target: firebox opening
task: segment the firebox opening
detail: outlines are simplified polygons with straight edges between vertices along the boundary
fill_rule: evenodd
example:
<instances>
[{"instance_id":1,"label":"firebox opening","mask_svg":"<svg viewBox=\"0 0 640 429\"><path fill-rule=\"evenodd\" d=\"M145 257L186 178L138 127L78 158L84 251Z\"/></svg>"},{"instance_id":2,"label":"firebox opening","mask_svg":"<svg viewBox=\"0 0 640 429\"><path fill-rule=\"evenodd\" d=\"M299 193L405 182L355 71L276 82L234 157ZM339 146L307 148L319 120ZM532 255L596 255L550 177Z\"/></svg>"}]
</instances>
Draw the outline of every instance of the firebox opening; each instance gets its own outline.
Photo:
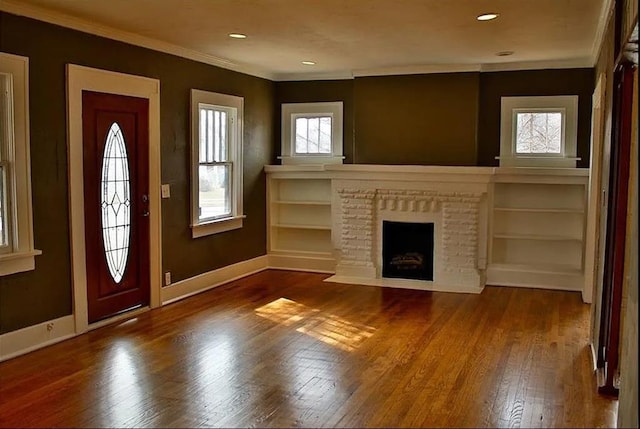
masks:
<instances>
[{"instance_id":1,"label":"firebox opening","mask_svg":"<svg viewBox=\"0 0 640 429\"><path fill-rule=\"evenodd\" d=\"M433 281L434 223L416 223L404 222L382 221L382 276L389 278L398 278Z\"/></svg>"}]
</instances>

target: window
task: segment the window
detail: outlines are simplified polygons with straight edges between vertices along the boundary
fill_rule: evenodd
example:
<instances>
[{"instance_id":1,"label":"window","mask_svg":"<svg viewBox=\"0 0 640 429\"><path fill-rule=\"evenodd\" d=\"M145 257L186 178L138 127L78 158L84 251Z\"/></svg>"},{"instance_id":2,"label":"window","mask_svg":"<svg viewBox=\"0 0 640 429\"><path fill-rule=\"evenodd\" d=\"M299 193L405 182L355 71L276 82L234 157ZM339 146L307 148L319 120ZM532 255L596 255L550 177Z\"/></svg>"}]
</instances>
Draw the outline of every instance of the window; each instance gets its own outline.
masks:
<instances>
[{"instance_id":1,"label":"window","mask_svg":"<svg viewBox=\"0 0 640 429\"><path fill-rule=\"evenodd\" d=\"M284 164L323 163L342 163L343 158L342 153L343 102L325 102L323 103L286 103L282 105L282 154L280 158Z\"/></svg>"},{"instance_id":2,"label":"window","mask_svg":"<svg viewBox=\"0 0 640 429\"><path fill-rule=\"evenodd\" d=\"M242 227L242 144L243 98L234 96L197 90L191 90L192 118L192 237L199 237Z\"/></svg>"},{"instance_id":3,"label":"window","mask_svg":"<svg viewBox=\"0 0 640 429\"><path fill-rule=\"evenodd\" d=\"M4 275L31 270L35 268L34 256L42 253L34 249L31 206L31 194L29 148L28 91L28 58L0 52L0 275Z\"/></svg>"},{"instance_id":4,"label":"window","mask_svg":"<svg viewBox=\"0 0 640 429\"><path fill-rule=\"evenodd\" d=\"M577 131L577 116L578 96L541 96L539 97L502 97L501 122L501 141L500 166L575 167L576 163Z\"/></svg>"}]
</instances>

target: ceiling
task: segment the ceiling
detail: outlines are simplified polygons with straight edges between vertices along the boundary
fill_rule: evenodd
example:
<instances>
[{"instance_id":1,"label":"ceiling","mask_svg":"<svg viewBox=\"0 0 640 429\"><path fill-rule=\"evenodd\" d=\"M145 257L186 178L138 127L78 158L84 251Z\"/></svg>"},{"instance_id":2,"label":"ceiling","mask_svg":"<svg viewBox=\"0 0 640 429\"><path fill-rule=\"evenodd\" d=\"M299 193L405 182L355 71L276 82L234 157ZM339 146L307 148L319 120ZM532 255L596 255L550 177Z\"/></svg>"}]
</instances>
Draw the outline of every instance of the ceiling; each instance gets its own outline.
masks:
<instances>
[{"instance_id":1,"label":"ceiling","mask_svg":"<svg viewBox=\"0 0 640 429\"><path fill-rule=\"evenodd\" d=\"M397 74L435 71L492 70L525 68L593 66L594 48L602 32L601 17L608 0L108 0L0 0L4 10L113 38L276 80L340 78L362 75ZM477 15L493 11L501 15L495 20L482 22L476 20ZM234 32L245 33L248 37L242 40L231 39L228 34ZM511 56L496 56L501 51L514 51ZM305 60L315 61L316 65L302 65Z\"/></svg>"}]
</instances>

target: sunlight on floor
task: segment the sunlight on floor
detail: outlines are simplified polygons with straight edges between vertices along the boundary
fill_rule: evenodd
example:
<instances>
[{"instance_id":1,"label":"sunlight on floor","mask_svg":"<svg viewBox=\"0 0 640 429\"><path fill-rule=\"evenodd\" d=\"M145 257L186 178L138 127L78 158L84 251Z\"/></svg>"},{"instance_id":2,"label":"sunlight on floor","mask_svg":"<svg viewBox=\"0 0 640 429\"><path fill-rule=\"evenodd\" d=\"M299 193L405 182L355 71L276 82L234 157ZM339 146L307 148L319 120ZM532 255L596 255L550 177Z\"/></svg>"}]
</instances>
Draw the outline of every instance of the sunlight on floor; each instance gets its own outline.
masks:
<instances>
[{"instance_id":1,"label":"sunlight on floor","mask_svg":"<svg viewBox=\"0 0 640 429\"><path fill-rule=\"evenodd\" d=\"M277 323L287 326L298 324L296 331L304 334L330 345L346 351L353 351L358 347L375 332L375 328L361 324L351 322L332 314L325 314L318 309L314 309L286 298L280 298L254 310L257 315Z\"/></svg>"}]
</instances>

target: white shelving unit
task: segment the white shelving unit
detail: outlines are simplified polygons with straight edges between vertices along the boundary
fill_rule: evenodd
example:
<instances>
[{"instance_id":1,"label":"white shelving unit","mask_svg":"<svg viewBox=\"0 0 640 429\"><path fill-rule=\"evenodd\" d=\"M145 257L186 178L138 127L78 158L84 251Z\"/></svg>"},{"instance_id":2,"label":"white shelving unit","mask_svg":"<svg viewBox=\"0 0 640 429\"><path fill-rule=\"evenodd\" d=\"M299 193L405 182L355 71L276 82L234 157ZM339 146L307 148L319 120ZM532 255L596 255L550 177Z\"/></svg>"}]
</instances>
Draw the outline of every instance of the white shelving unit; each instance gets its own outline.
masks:
<instances>
[{"instance_id":1,"label":"white shelving unit","mask_svg":"<svg viewBox=\"0 0 640 429\"><path fill-rule=\"evenodd\" d=\"M268 243L269 265L276 268L333 273L336 269L331 239L331 178L322 170L322 166L292 166L268 166L264 169L267 173L268 215Z\"/></svg>"},{"instance_id":2,"label":"white shelving unit","mask_svg":"<svg viewBox=\"0 0 640 429\"><path fill-rule=\"evenodd\" d=\"M487 272L487 284L571 290L582 290L584 283L584 252L587 199L588 169L578 169L498 168L494 177L492 212L490 231L490 261Z\"/></svg>"}]
</instances>

